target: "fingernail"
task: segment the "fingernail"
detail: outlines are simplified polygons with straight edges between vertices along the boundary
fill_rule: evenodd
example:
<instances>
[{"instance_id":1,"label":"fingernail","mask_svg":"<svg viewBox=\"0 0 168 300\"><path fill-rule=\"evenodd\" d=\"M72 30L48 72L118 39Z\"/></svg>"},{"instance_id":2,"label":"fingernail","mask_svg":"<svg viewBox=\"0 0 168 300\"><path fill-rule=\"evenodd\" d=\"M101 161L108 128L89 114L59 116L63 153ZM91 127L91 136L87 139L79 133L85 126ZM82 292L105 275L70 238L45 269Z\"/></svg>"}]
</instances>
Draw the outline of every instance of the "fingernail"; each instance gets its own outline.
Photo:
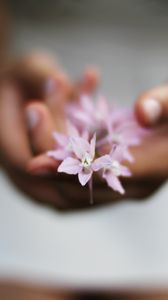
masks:
<instances>
[{"instance_id":1,"label":"fingernail","mask_svg":"<svg viewBox=\"0 0 168 300\"><path fill-rule=\"evenodd\" d=\"M56 81L54 78L50 77L47 81L45 86L45 90L46 96L53 94L56 90L56 84L57 86Z\"/></svg>"},{"instance_id":2,"label":"fingernail","mask_svg":"<svg viewBox=\"0 0 168 300\"><path fill-rule=\"evenodd\" d=\"M150 99L146 99L143 104L143 110L147 119L151 124L157 122L161 115L162 111L161 106L158 100L157 100L153 98L148 98Z\"/></svg>"},{"instance_id":3,"label":"fingernail","mask_svg":"<svg viewBox=\"0 0 168 300\"><path fill-rule=\"evenodd\" d=\"M40 119L40 115L38 111L31 107L32 108L27 108L26 113L26 118L28 129L32 129L38 124Z\"/></svg>"}]
</instances>

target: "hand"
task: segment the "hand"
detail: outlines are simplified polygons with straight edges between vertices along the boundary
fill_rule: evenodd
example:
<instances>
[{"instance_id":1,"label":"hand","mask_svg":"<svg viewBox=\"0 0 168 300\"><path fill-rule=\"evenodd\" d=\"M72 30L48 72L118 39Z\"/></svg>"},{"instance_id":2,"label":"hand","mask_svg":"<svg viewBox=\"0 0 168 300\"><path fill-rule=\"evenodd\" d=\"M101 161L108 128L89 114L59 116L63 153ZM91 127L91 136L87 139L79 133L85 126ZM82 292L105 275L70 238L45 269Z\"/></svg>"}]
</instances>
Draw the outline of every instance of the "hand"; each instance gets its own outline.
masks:
<instances>
[{"instance_id":1,"label":"hand","mask_svg":"<svg viewBox=\"0 0 168 300\"><path fill-rule=\"evenodd\" d=\"M160 86L144 93L138 97L135 106L135 112L138 119L141 125L149 127L153 132L150 137L144 140L143 144L138 148L133 150L136 158L136 163L133 167L133 171L135 176L140 177L146 177L157 180L165 180L168 176L168 85L163 85L165 86Z\"/></svg>"},{"instance_id":2,"label":"hand","mask_svg":"<svg viewBox=\"0 0 168 300\"><path fill-rule=\"evenodd\" d=\"M39 54L33 54L20 59L5 70L1 76L0 93L0 117L1 123L0 138L1 162L13 182L24 192L43 203L50 203L59 208L65 207L66 200L60 195L57 180L46 173L44 165L49 163L50 167L56 168L52 160L48 161L45 152L53 147L52 133L54 129L63 130L64 124L64 105L66 101L70 101L73 96L83 92L92 93L96 88L98 81L98 76L97 72L90 68L83 75L76 83L71 82L66 74L47 57ZM35 160L35 169L32 175L27 169Z\"/></svg>"},{"instance_id":3,"label":"hand","mask_svg":"<svg viewBox=\"0 0 168 300\"><path fill-rule=\"evenodd\" d=\"M96 203L105 203L121 199L130 198L143 198L149 195L157 189L167 176L168 170L165 160L167 161L167 148L168 144L167 137L167 124L165 123L160 126L157 126L146 139L142 142L141 146L132 148L131 150L135 158L135 163L128 165L133 174L132 178L124 180L124 186L126 190L126 194L122 196L109 190L104 183L97 180L94 185L94 198ZM70 176L62 176L60 175L55 179L66 199L68 204L73 207L86 206L89 202L89 194L87 188L80 187L79 182ZM151 95L152 91L140 96L137 101L136 108L136 113L138 118L143 126L148 124L147 119L145 123L142 107L142 102ZM29 165L31 173L33 172L40 161L35 158ZM46 170L51 171L53 167L48 164L47 159L43 165ZM162 121L162 116L159 117ZM157 89L153 91L159 90Z\"/></svg>"},{"instance_id":4,"label":"hand","mask_svg":"<svg viewBox=\"0 0 168 300\"><path fill-rule=\"evenodd\" d=\"M97 74L92 70L87 71L83 77L83 79L76 84L72 84L64 74L47 59L38 55L39 56L31 56L21 60L12 68L7 73L6 79L1 85L0 115L2 122L2 128L0 138L3 163L11 178L17 185L22 190L37 200L44 203L49 203L58 208L75 208L89 205L89 197L88 188L81 187L75 177L61 175L57 176L56 171L56 163L45 155L46 150L51 149L53 145L52 132L54 129L63 130L64 125L63 110L65 101L71 101L73 94L79 94L84 91L90 93L95 89L98 79ZM151 156L152 141L162 136L158 133L145 141L140 148L131 148L136 159L136 163L130 166L134 176L130 179L125 181L124 184L126 191L124 198L131 197L141 198L146 196L155 190L165 177L162 171L158 173L153 173L153 162L146 159L148 152ZM103 204L107 202L123 199L119 194L111 192L103 182L96 180L94 187L94 195L95 203L99 203ZM56 79L57 86L52 89L51 78ZM29 116L26 123L25 115ZM160 143L157 143L157 147L160 148ZM162 134L164 140L165 130ZM164 145L161 150L165 151ZM50 79L47 84L46 86L47 79ZM47 86L47 90L43 88Z\"/></svg>"}]
</instances>

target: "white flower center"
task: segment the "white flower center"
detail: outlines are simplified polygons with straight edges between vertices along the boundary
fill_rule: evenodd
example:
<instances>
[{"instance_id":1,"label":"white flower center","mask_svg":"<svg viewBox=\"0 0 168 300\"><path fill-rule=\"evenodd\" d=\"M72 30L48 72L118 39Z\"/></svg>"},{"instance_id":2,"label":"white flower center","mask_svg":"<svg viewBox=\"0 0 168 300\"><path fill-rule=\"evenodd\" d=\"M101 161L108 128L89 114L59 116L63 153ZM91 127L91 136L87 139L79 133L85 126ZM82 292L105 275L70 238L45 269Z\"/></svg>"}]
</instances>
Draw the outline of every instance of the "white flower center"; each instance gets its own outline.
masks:
<instances>
[{"instance_id":1,"label":"white flower center","mask_svg":"<svg viewBox=\"0 0 168 300\"><path fill-rule=\"evenodd\" d=\"M87 152L82 159L81 162L81 163L84 168L89 168L91 165L93 159L91 157Z\"/></svg>"}]
</instances>

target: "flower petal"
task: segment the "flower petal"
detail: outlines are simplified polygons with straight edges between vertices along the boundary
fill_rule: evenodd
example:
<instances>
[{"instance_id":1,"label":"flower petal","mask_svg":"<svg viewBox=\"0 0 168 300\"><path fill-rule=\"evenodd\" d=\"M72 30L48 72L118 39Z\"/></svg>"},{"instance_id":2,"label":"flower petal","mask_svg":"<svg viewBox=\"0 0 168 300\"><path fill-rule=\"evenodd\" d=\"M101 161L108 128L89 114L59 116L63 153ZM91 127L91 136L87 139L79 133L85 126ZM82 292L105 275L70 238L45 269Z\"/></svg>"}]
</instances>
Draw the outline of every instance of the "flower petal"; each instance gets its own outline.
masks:
<instances>
[{"instance_id":1,"label":"flower petal","mask_svg":"<svg viewBox=\"0 0 168 300\"><path fill-rule=\"evenodd\" d=\"M85 111L86 114L88 114L92 115L95 109L95 107L94 107L92 99L87 95L82 95L80 99L80 104L83 111Z\"/></svg>"},{"instance_id":2,"label":"flower petal","mask_svg":"<svg viewBox=\"0 0 168 300\"><path fill-rule=\"evenodd\" d=\"M69 157L69 152L65 150L61 149L57 149L59 150L48 151L47 154L48 156L53 158L57 160L64 160L68 155Z\"/></svg>"},{"instance_id":3,"label":"flower petal","mask_svg":"<svg viewBox=\"0 0 168 300\"><path fill-rule=\"evenodd\" d=\"M77 124L81 124L81 123L85 125L85 124L90 125L92 125L93 122L91 118L86 112L79 109L80 108L75 108L72 114L72 118L76 120L79 123Z\"/></svg>"},{"instance_id":4,"label":"flower petal","mask_svg":"<svg viewBox=\"0 0 168 300\"><path fill-rule=\"evenodd\" d=\"M87 172L83 170L78 174L79 183L80 182L82 186L86 185L86 184L90 179L92 175L93 171L92 173L92 170L91 170Z\"/></svg>"},{"instance_id":5,"label":"flower petal","mask_svg":"<svg viewBox=\"0 0 168 300\"><path fill-rule=\"evenodd\" d=\"M71 122L68 120L67 119L66 124L68 135L69 136L79 136L79 132L77 128L71 123L73 122Z\"/></svg>"},{"instance_id":6,"label":"flower petal","mask_svg":"<svg viewBox=\"0 0 168 300\"><path fill-rule=\"evenodd\" d=\"M106 172L103 174L103 178L107 181L108 186L112 188L113 190L117 191L122 194L124 194L125 191L124 190L118 178L117 176L116 178L116 176L111 173L113 172Z\"/></svg>"},{"instance_id":7,"label":"flower petal","mask_svg":"<svg viewBox=\"0 0 168 300\"><path fill-rule=\"evenodd\" d=\"M57 132L53 132L53 136L57 143L59 145L63 147L65 147L67 145L68 141L68 137L65 135Z\"/></svg>"},{"instance_id":8,"label":"flower petal","mask_svg":"<svg viewBox=\"0 0 168 300\"><path fill-rule=\"evenodd\" d=\"M94 160L94 162L92 164L92 169L95 171L97 171L103 168L106 168L111 166L112 160L110 156L111 155L106 155L102 156Z\"/></svg>"},{"instance_id":9,"label":"flower petal","mask_svg":"<svg viewBox=\"0 0 168 300\"><path fill-rule=\"evenodd\" d=\"M89 139L89 134L88 130L84 130L81 135L82 138L88 141Z\"/></svg>"},{"instance_id":10,"label":"flower petal","mask_svg":"<svg viewBox=\"0 0 168 300\"><path fill-rule=\"evenodd\" d=\"M105 97L101 96L100 96L97 102L97 109L99 113L101 113L103 119L107 117L109 112L109 106L107 101Z\"/></svg>"},{"instance_id":11,"label":"flower petal","mask_svg":"<svg viewBox=\"0 0 168 300\"><path fill-rule=\"evenodd\" d=\"M80 162L79 160L69 157L67 158L64 159L64 160L59 166L57 171L59 172L63 172L69 174L75 175L81 171Z\"/></svg>"},{"instance_id":12,"label":"flower petal","mask_svg":"<svg viewBox=\"0 0 168 300\"><path fill-rule=\"evenodd\" d=\"M94 158L95 154L96 140L96 132L93 136L92 140L91 138L90 147L90 152L92 159Z\"/></svg>"},{"instance_id":13,"label":"flower petal","mask_svg":"<svg viewBox=\"0 0 168 300\"><path fill-rule=\"evenodd\" d=\"M120 162L120 161L124 160L124 155L126 147L123 145L115 145L112 149L110 153L111 158L113 159L111 160L116 160Z\"/></svg>"},{"instance_id":14,"label":"flower petal","mask_svg":"<svg viewBox=\"0 0 168 300\"><path fill-rule=\"evenodd\" d=\"M130 177L132 175L131 172L126 166L120 165L121 176L128 177Z\"/></svg>"},{"instance_id":15,"label":"flower petal","mask_svg":"<svg viewBox=\"0 0 168 300\"><path fill-rule=\"evenodd\" d=\"M124 158L130 162L134 162L134 158L127 148L126 146L124 153Z\"/></svg>"},{"instance_id":16,"label":"flower petal","mask_svg":"<svg viewBox=\"0 0 168 300\"><path fill-rule=\"evenodd\" d=\"M87 140L84 139L80 137L71 137L70 139L70 143L72 147L73 152L74 152L77 157L77 158L82 159L86 152L89 152L90 148L90 145Z\"/></svg>"},{"instance_id":17,"label":"flower petal","mask_svg":"<svg viewBox=\"0 0 168 300\"><path fill-rule=\"evenodd\" d=\"M137 146L140 144L141 140L140 136L139 135L138 130L135 130L135 132L131 131L133 132L129 131L121 132L122 138L124 144L129 146L130 145L136 145L134 146L138 145Z\"/></svg>"}]
</instances>

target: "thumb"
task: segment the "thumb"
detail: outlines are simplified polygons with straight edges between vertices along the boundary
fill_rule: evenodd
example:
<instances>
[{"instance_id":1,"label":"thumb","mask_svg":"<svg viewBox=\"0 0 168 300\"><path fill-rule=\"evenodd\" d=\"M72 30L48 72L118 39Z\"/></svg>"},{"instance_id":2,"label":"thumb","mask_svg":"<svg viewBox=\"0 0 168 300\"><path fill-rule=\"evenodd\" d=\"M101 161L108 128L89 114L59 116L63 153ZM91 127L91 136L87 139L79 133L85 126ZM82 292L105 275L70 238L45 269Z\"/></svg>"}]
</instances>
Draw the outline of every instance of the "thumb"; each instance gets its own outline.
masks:
<instances>
[{"instance_id":1,"label":"thumb","mask_svg":"<svg viewBox=\"0 0 168 300\"><path fill-rule=\"evenodd\" d=\"M140 96L138 98L135 105L135 112L140 123L145 126L154 126L164 120L168 120L168 85L164 85L153 89L144 93Z\"/></svg>"}]
</instances>

